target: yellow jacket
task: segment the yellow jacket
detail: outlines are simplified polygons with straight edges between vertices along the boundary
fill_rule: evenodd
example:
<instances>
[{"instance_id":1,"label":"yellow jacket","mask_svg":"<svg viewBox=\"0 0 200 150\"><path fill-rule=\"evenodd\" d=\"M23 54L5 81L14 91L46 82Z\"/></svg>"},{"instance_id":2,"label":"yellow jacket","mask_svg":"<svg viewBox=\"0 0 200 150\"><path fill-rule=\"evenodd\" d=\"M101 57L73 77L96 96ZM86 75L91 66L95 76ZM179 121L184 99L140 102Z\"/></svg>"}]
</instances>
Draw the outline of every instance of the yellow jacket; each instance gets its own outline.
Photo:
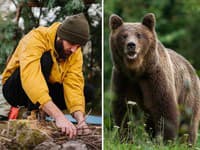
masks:
<instances>
[{"instance_id":1,"label":"yellow jacket","mask_svg":"<svg viewBox=\"0 0 200 150\"><path fill-rule=\"evenodd\" d=\"M20 73L22 84L23 89L34 104L38 102L41 104L41 107L46 103L52 99L49 94L48 87L42 74L41 69L40 63L40 59L43 53L47 51L50 51L53 60L53 64L49 80L49 82L53 83L58 82L63 84L64 90L64 96L68 110L71 113L78 110L85 112L85 103L83 91L84 84L84 80L82 71L83 59L82 53L80 48L74 53L65 61L57 63L56 59L55 54L57 54L54 47L54 43L57 29L60 24L58 22L53 24L49 27L39 27L33 30L23 37L19 43L15 51L5 69L2 75L2 83L4 84L11 74L20 66Z\"/></svg>"}]
</instances>

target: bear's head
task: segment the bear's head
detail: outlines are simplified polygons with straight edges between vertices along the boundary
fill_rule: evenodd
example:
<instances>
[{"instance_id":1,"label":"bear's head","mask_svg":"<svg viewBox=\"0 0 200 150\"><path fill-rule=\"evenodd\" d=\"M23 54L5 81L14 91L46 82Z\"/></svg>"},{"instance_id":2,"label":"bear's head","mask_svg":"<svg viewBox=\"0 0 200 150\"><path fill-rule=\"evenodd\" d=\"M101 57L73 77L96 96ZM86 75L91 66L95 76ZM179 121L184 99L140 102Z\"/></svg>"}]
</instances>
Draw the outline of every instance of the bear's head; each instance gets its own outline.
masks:
<instances>
[{"instance_id":1,"label":"bear's head","mask_svg":"<svg viewBox=\"0 0 200 150\"><path fill-rule=\"evenodd\" d=\"M124 22L122 18L114 14L110 16L109 22L110 30L111 30L110 37L110 47L113 61L115 66L120 66L125 65L126 68L133 70L139 69L144 66L143 61L148 58L144 57L151 51L156 48L156 43L155 22L155 18L154 14L150 13L144 16L141 23L134 23Z\"/></svg>"}]
</instances>

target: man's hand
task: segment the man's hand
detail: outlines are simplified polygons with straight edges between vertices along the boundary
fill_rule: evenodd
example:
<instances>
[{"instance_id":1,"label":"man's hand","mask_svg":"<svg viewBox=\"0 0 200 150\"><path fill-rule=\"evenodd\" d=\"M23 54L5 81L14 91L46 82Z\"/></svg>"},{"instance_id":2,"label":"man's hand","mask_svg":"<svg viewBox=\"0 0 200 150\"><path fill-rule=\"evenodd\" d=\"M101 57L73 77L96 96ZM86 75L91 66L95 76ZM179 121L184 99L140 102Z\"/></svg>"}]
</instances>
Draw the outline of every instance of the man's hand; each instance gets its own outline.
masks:
<instances>
[{"instance_id":1,"label":"man's hand","mask_svg":"<svg viewBox=\"0 0 200 150\"><path fill-rule=\"evenodd\" d=\"M91 131L86 123L84 115L81 111L77 111L72 114L75 119L76 119L78 123L76 127L77 127L77 129L78 133L76 134L81 135L86 135L91 133Z\"/></svg>"},{"instance_id":2,"label":"man's hand","mask_svg":"<svg viewBox=\"0 0 200 150\"><path fill-rule=\"evenodd\" d=\"M47 102L47 103L43 105L42 110L46 112L49 115L54 118L56 122L56 126L61 129L62 133L64 133L70 137L68 138L72 138L77 135L77 130L75 126L68 120L67 119L59 108L51 101Z\"/></svg>"},{"instance_id":3,"label":"man's hand","mask_svg":"<svg viewBox=\"0 0 200 150\"><path fill-rule=\"evenodd\" d=\"M72 138L76 136L77 134L77 130L75 126L69 121L65 118L65 115L64 117L60 116L62 117L57 117L56 120L56 125L59 129L60 127L62 132L63 133L69 136L69 138Z\"/></svg>"},{"instance_id":4,"label":"man's hand","mask_svg":"<svg viewBox=\"0 0 200 150\"><path fill-rule=\"evenodd\" d=\"M86 135L91 133L92 132L89 128L85 121L78 123L76 127L77 127L77 134L80 135Z\"/></svg>"}]
</instances>

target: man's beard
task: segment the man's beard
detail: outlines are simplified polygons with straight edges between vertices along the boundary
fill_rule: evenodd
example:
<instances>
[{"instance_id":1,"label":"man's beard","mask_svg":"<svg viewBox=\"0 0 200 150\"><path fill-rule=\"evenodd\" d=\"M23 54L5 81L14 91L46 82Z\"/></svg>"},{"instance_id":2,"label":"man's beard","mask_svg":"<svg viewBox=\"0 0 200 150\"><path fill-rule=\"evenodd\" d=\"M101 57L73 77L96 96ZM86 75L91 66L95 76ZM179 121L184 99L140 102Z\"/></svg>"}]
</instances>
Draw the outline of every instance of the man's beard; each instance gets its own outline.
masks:
<instances>
[{"instance_id":1,"label":"man's beard","mask_svg":"<svg viewBox=\"0 0 200 150\"><path fill-rule=\"evenodd\" d=\"M69 52L67 51L68 52L67 54L64 50L63 44L62 40L63 41L62 39L57 39L59 40L56 40L55 44L55 48L59 56L59 59L61 59L65 60L72 54L70 50Z\"/></svg>"}]
</instances>

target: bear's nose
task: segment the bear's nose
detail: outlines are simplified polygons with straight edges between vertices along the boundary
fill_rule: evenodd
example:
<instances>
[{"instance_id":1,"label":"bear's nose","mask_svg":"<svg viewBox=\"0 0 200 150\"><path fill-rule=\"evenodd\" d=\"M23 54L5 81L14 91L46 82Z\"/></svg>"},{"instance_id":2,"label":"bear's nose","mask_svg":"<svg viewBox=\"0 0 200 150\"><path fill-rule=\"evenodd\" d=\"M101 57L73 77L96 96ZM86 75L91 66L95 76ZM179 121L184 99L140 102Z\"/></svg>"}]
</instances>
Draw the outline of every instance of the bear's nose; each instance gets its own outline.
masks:
<instances>
[{"instance_id":1,"label":"bear's nose","mask_svg":"<svg viewBox=\"0 0 200 150\"><path fill-rule=\"evenodd\" d=\"M131 42L130 41L127 45L127 49L130 50L128 51L135 50L135 45L136 47L135 43Z\"/></svg>"}]
</instances>

